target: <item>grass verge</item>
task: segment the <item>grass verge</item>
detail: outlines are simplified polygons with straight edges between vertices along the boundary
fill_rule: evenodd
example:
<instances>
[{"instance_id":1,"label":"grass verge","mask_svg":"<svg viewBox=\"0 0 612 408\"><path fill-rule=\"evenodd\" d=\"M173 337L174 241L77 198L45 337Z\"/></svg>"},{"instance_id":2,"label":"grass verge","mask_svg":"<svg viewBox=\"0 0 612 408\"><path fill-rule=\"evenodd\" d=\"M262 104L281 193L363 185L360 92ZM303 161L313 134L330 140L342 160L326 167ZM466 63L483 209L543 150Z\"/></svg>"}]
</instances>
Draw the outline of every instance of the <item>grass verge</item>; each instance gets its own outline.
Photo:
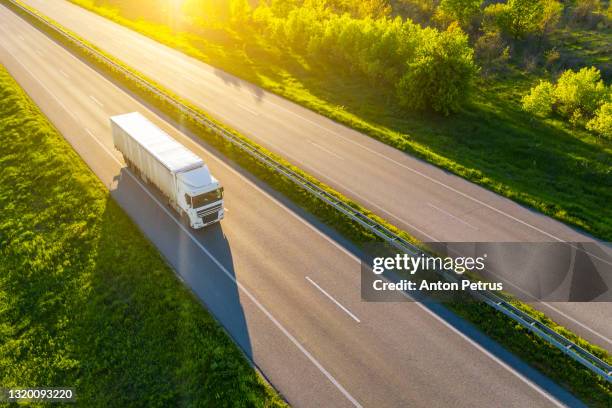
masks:
<instances>
[{"instance_id":1,"label":"grass verge","mask_svg":"<svg viewBox=\"0 0 612 408\"><path fill-rule=\"evenodd\" d=\"M108 191L4 69L0 67L0 229L0 385L4 387L63 386L75 388L79 407L130 406L286 406L279 396L260 377L220 326L176 277L157 251L109 195Z\"/></svg>"},{"instance_id":2,"label":"grass verge","mask_svg":"<svg viewBox=\"0 0 612 408\"><path fill-rule=\"evenodd\" d=\"M418 157L509 198L608 241L612 241L612 208L608 204L612 198L612 143L598 139L588 132L574 128L557 119L540 120L521 110L521 96L538 81L539 75L513 72L494 80L480 80L471 99L459 113L450 117L407 112L399 108L395 90L307 58L266 38L249 23L240 23L239 27L228 23L218 28L209 28L186 20L180 14L169 20L166 10L160 11L160 7L143 7L141 1L97 0L69 0L78 5L266 89L405 152Z\"/></svg>"},{"instance_id":3,"label":"grass verge","mask_svg":"<svg viewBox=\"0 0 612 408\"><path fill-rule=\"evenodd\" d=\"M375 236L285 178L281 177L272 169L246 155L239 149L201 125L190 117L184 115L165 99L155 94L128 75L110 65L97 55L77 46L43 24L28 16L23 16L33 24L121 85L197 135L230 159L359 245L377 240ZM584 401L593 406L608 407L612 399L612 385L574 361L558 350L505 316L482 303L470 302L458 304L447 304L449 308L472 323L485 333L524 360L536 367L552 379L564 386ZM407 239L417 243L415 239L405 232L398 229L300 170L276 155L266 152L279 162L308 178L319 186ZM526 305L519 304L521 308L559 332L608 362L612 360L606 351L583 340L572 333L548 320L545 316ZM168 95L197 111L194 106L148 78L128 67L82 39L80 39L103 55L139 77L154 85ZM226 129L255 147L257 145L230 129ZM5 0L0 1L12 7L16 12L22 13ZM77 38L77 34L61 29ZM56 23L45 18L55 26L62 27ZM266 151L263 147L257 146L261 151Z\"/></svg>"}]
</instances>

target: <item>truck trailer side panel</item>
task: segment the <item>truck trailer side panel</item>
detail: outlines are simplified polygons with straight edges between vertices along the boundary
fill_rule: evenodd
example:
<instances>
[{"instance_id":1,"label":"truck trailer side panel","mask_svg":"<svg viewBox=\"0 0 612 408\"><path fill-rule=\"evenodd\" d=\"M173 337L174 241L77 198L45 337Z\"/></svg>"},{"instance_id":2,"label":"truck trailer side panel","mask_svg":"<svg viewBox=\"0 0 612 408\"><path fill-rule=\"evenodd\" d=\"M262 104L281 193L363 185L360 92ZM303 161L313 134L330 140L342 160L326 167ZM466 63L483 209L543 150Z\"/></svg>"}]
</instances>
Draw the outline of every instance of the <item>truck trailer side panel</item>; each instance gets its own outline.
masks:
<instances>
[{"instance_id":1,"label":"truck trailer side panel","mask_svg":"<svg viewBox=\"0 0 612 408\"><path fill-rule=\"evenodd\" d=\"M200 167L204 164L201 159L176 141L141 115L136 112L111 117L111 124L114 144L127 160L131 161L134 165L144 176L161 190L169 198L174 198L176 189L176 173L186 171Z\"/></svg>"}]
</instances>

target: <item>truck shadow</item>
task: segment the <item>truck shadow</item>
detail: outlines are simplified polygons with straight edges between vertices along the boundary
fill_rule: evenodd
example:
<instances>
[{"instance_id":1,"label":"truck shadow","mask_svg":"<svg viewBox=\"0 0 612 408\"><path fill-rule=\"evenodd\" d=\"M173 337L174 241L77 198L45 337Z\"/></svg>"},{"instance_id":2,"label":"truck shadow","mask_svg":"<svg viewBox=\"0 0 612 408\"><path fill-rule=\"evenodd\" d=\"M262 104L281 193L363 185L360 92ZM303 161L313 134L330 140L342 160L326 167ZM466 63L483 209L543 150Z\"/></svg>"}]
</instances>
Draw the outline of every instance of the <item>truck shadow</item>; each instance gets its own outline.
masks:
<instances>
[{"instance_id":1,"label":"truck shadow","mask_svg":"<svg viewBox=\"0 0 612 408\"><path fill-rule=\"evenodd\" d=\"M162 195L154 186L144 183L124 167L115 179L116 186L111 187L111 195L128 214L146 236L152 242L185 285L221 324L246 355L252 361L252 351L250 338L242 305L238 286L236 280L232 252L220 223L200 230L193 230L170 208Z\"/></svg>"}]
</instances>

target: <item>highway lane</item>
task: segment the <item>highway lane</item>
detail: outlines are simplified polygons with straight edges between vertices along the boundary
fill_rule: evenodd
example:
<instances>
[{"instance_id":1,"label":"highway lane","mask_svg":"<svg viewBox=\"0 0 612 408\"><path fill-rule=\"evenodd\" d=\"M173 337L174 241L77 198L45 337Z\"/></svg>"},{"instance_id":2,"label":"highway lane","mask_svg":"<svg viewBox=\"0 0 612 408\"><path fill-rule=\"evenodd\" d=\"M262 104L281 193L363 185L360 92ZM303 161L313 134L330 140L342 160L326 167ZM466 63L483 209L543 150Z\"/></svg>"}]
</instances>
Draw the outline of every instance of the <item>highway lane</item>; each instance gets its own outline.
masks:
<instances>
[{"instance_id":1,"label":"highway lane","mask_svg":"<svg viewBox=\"0 0 612 408\"><path fill-rule=\"evenodd\" d=\"M63 0L24 0L29 4L88 40L203 108L227 124L237 129L398 226L409 231L422 240L472 242L517 242L566 240L578 242L591 241L590 237L548 217L541 215L458 177L452 175L277 96L154 41ZM612 305L605 303L538 303L537 307L557 321L591 341L612 351Z\"/></svg>"},{"instance_id":2,"label":"highway lane","mask_svg":"<svg viewBox=\"0 0 612 408\"><path fill-rule=\"evenodd\" d=\"M300 217L296 210L267 192L205 148L201 142L176 129L8 10L0 5L0 61L9 70L109 189L112 195L135 221L185 282L206 305L255 364L291 403L298 406L443 406L488 407L492 404L517 407L558 405L558 399L570 405L580 405L571 396L491 343L481 339L469 328L462 333L423 305L412 303L362 303L360 299L358 260L327 235ZM155 192L135 179L122 165L121 156L112 146L108 116L135 110L141 112L204 158L213 172L226 186L227 217L220 226L195 232L183 226Z\"/></svg>"}]
</instances>

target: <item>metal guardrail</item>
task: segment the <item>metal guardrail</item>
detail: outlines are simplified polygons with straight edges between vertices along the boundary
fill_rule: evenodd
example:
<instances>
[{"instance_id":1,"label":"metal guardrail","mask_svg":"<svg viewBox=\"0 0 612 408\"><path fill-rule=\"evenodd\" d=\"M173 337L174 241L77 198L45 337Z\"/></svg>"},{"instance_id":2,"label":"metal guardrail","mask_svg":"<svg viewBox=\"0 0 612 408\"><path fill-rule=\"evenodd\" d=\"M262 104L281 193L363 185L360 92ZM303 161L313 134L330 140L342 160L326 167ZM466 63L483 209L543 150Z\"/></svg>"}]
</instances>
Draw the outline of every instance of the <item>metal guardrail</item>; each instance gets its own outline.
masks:
<instances>
[{"instance_id":1,"label":"metal guardrail","mask_svg":"<svg viewBox=\"0 0 612 408\"><path fill-rule=\"evenodd\" d=\"M321 188L310 180L277 161L263 151L218 125L203 114L187 106L170 95L159 89L144 79L104 55L78 38L13 0L6 0L18 8L77 45L126 75L182 112L241 149L248 154L309 192L324 202L370 231L399 250L414 256L423 253L420 249L382 225ZM526 328L593 372L612 383L612 366L532 317L491 291L480 291L472 290L471 294ZM443 271L438 271L445 279L453 281L467 278L455 276Z\"/></svg>"}]
</instances>

